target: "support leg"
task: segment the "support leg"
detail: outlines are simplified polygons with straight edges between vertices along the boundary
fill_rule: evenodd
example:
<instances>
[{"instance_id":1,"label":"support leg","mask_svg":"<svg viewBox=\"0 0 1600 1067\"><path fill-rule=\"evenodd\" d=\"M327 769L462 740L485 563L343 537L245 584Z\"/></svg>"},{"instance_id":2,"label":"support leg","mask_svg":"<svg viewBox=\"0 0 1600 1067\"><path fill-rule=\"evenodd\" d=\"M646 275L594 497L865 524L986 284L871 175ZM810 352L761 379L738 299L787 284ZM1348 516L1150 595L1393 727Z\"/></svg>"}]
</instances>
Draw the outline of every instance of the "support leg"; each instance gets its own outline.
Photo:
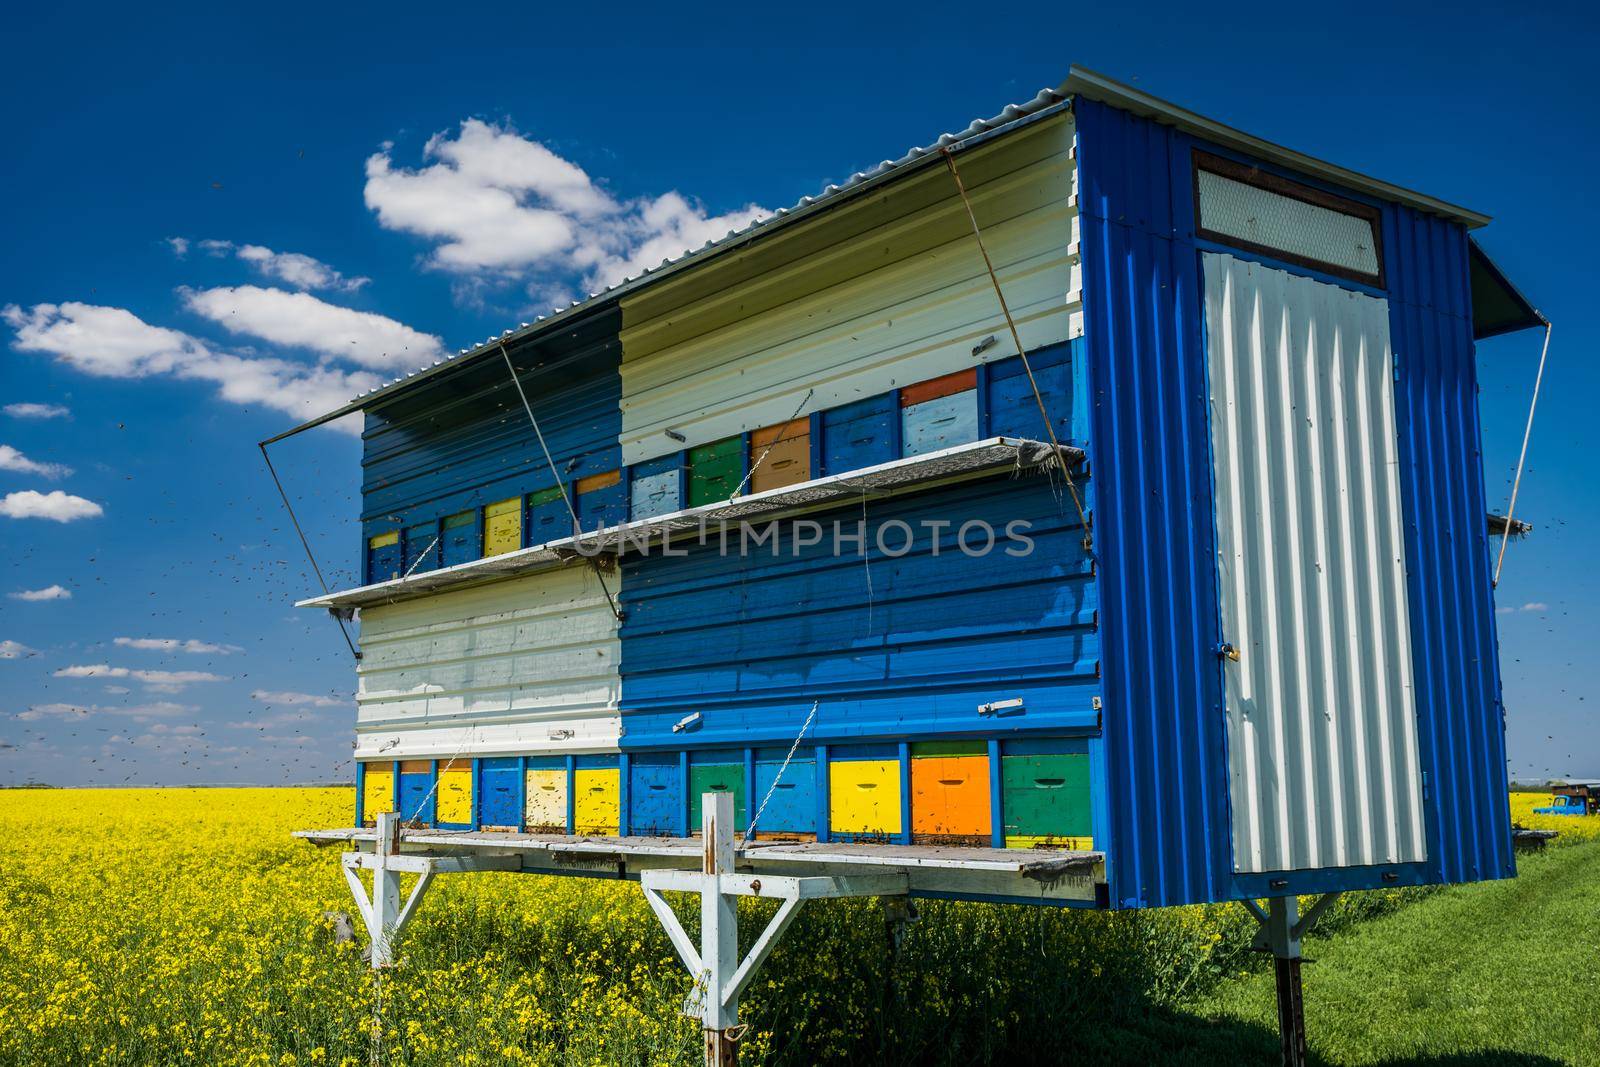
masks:
<instances>
[{"instance_id":1,"label":"support leg","mask_svg":"<svg viewBox=\"0 0 1600 1067\"><path fill-rule=\"evenodd\" d=\"M394 813L382 813L377 818L377 843L371 858L359 853L346 854L342 868L368 932L370 941L369 958L373 969L393 966L395 947L401 931L414 913L433 876L432 861L414 857L401 857L399 853L399 819ZM399 887L402 869L416 871L420 878L403 906ZM364 867L372 871L372 889L369 895L357 872Z\"/></svg>"},{"instance_id":2,"label":"support leg","mask_svg":"<svg viewBox=\"0 0 1600 1067\"><path fill-rule=\"evenodd\" d=\"M1297 956L1288 958L1275 958L1276 998L1281 1040L1282 1062L1286 1067L1303 1067L1307 1060L1307 1046L1302 994L1301 958Z\"/></svg>"},{"instance_id":3,"label":"support leg","mask_svg":"<svg viewBox=\"0 0 1600 1067\"><path fill-rule=\"evenodd\" d=\"M701 894L701 960L705 983L705 1004L703 1018L706 1067L731 1067L737 1063L738 1055L733 1029L737 1024L737 997L724 1000L738 965L738 938L736 898L721 892L714 886ZM703 874L710 876L732 874L734 869L733 833L734 829L733 796L729 793L705 794L702 806L704 855Z\"/></svg>"},{"instance_id":4,"label":"support leg","mask_svg":"<svg viewBox=\"0 0 1600 1067\"><path fill-rule=\"evenodd\" d=\"M1274 957L1277 1007L1280 1031L1283 1067L1305 1067L1307 1055L1306 1031L1302 996L1300 935L1302 931L1298 922L1298 902L1294 896L1269 899L1264 933L1267 945Z\"/></svg>"}]
</instances>

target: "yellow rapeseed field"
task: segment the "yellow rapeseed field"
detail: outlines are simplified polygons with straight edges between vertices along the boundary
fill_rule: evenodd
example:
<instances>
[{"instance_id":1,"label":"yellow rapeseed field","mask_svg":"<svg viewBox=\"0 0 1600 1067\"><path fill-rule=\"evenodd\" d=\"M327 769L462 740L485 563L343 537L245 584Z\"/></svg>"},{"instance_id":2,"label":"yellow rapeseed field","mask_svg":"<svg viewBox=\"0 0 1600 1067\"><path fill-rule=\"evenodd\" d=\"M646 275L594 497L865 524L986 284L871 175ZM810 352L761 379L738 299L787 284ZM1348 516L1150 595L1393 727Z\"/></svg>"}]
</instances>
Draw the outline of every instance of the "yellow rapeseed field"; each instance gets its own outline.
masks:
<instances>
[{"instance_id":1,"label":"yellow rapeseed field","mask_svg":"<svg viewBox=\"0 0 1600 1067\"><path fill-rule=\"evenodd\" d=\"M1600 816L1534 815L1534 808L1550 806L1554 803L1554 797L1549 793L1526 792L1513 792L1510 797L1512 820L1515 825L1531 829L1552 830L1559 831L1563 839L1576 839L1587 840L1600 837Z\"/></svg>"},{"instance_id":2,"label":"yellow rapeseed field","mask_svg":"<svg viewBox=\"0 0 1600 1067\"><path fill-rule=\"evenodd\" d=\"M289 837L291 829L348 825L354 802L349 789L0 790L0 1064L687 1064L699 1061L699 1033L680 1010L691 985L633 883L495 874L439 878L401 946L401 966L376 979L359 957L366 938L336 944L324 912L353 910L334 849L319 850ZM1023 1061L1048 1054L1061 1030L1128 1005L1170 1005L1243 965L1252 924L1238 907L1216 906L1111 914L928 901L904 945L891 949L880 910L872 900L809 904L744 1000L745 1055L751 1063ZM1600 833L1600 819L1533 817L1530 809L1546 798L1519 795L1512 800L1517 821L1581 837ZM1329 918L1329 927L1391 908L1403 892L1348 896ZM746 943L771 909L770 902L751 901L743 930Z\"/></svg>"},{"instance_id":3,"label":"yellow rapeseed field","mask_svg":"<svg viewBox=\"0 0 1600 1067\"><path fill-rule=\"evenodd\" d=\"M323 910L353 910L333 850L319 851L287 836L292 828L348 825L354 802L347 789L174 789L170 790L39 790L0 792L0 1063L197 1064L368 1063L375 1035L384 1061L456 1063L682 1062L699 1035L671 1010L642 1016L636 1004L663 1007L688 990L664 944L643 945L636 936L648 929L647 910L633 885L492 875L443 880L425 905L443 925L468 920L475 935L470 951L431 953L426 965L387 974L379 987L359 961L360 943L333 944ZM533 967L484 934L501 924L528 925L514 945L526 952L547 917L556 924L541 947L560 954L559 965Z\"/></svg>"}]
</instances>

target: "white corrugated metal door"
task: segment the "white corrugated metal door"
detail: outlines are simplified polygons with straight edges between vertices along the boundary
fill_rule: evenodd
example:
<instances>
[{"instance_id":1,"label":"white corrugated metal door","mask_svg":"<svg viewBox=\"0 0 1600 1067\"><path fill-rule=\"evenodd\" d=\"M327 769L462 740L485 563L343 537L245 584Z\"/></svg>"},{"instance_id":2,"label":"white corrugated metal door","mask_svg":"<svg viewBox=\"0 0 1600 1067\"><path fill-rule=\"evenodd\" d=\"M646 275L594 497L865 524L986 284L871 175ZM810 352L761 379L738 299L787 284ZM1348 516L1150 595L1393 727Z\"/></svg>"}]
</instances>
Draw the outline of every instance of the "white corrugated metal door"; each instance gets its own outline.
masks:
<instances>
[{"instance_id":1,"label":"white corrugated metal door","mask_svg":"<svg viewBox=\"0 0 1600 1067\"><path fill-rule=\"evenodd\" d=\"M1206 253L1204 271L1219 576L1224 640L1240 654L1224 661L1234 866L1243 873L1410 862L1426 858L1409 633L1387 301L1222 254Z\"/></svg>"}]
</instances>

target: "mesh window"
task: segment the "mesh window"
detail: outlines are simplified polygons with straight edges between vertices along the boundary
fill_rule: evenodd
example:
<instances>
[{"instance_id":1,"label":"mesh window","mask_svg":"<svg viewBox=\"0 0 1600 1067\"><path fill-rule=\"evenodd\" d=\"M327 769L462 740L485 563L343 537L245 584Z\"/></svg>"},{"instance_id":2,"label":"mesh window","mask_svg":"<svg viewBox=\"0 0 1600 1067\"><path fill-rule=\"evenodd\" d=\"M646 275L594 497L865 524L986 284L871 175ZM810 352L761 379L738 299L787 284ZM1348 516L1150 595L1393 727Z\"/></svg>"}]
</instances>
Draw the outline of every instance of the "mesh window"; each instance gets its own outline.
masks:
<instances>
[{"instance_id":1,"label":"mesh window","mask_svg":"<svg viewBox=\"0 0 1600 1067\"><path fill-rule=\"evenodd\" d=\"M1204 236L1354 279L1381 284L1381 260L1376 209L1209 156L1197 155L1196 190L1199 226Z\"/></svg>"}]
</instances>

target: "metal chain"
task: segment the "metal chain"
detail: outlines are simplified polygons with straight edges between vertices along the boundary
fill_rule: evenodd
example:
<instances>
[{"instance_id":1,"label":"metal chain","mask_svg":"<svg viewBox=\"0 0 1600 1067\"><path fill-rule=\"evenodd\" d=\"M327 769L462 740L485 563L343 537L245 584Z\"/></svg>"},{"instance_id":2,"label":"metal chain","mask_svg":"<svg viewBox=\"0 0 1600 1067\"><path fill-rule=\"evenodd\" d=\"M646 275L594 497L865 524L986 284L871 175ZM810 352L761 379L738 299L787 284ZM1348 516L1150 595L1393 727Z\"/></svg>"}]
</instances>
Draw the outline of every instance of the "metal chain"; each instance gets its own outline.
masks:
<instances>
[{"instance_id":1,"label":"metal chain","mask_svg":"<svg viewBox=\"0 0 1600 1067\"><path fill-rule=\"evenodd\" d=\"M800 743L815 718L820 702L816 701L812 706L804 723L795 738L783 762L774 778L755 815L750 821L744 836L739 845L741 850L748 846L758 822Z\"/></svg>"},{"instance_id":2,"label":"metal chain","mask_svg":"<svg viewBox=\"0 0 1600 1067\"><path fill-rule=\"evenodd\" d=\"M766 448L752 465L744 478L732 493L730 499L737 499L767 456L775 446L786 438L781 433ZM798 418L801 412L814 394L815 389L809 389L789 419L783 424L785 431Z\"/></svg>"}]
</instances>

